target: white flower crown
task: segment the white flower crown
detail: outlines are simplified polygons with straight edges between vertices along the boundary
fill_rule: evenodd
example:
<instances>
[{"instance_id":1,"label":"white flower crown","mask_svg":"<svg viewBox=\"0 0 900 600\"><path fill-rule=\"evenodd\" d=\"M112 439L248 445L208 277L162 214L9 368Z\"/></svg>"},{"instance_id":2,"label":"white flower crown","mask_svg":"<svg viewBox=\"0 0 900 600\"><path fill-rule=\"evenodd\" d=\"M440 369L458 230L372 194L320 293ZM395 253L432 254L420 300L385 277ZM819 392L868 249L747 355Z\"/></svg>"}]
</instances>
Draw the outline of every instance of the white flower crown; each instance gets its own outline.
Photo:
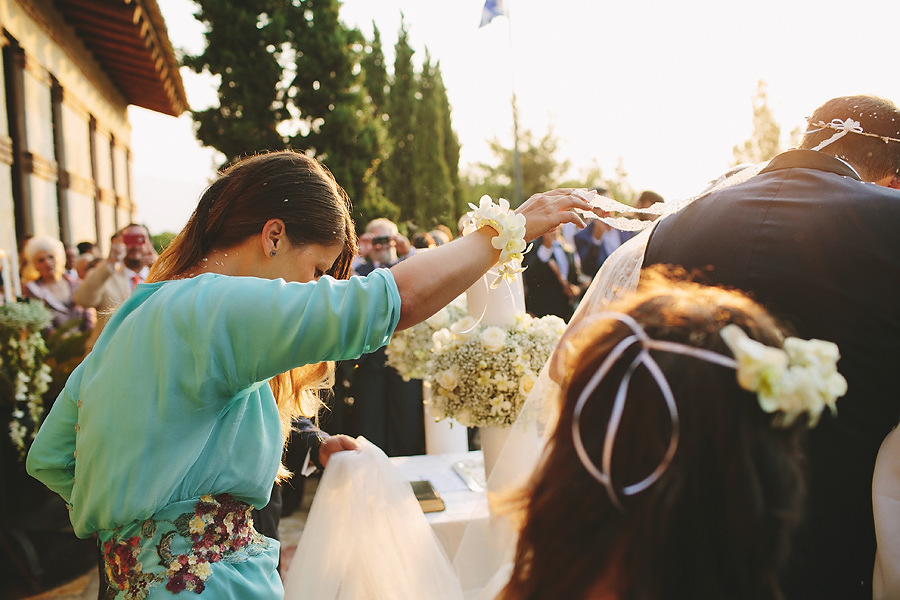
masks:
<instances>
[{"instance_id":1,"label":"white flower crown","mask_svg":"<svg viewBox=\"0 0 900 600\"><path fill-rule=\"evenodd\" d=\"M770 347L748 337L740 327L734 324L729 324L721 330L721 336L735 357L738 383L743 389L757 393L761 408L768 413L778 413L776 425L790 426L800 414L807 413L810 417L810 426L815 425L826 406L836 414L836 401L847 392L847 382L837 370L836 364L840 356L837 345L828 341L813 339L807 340L791 337L785 339L783 348Z\"/></svg>"}]
</instances>

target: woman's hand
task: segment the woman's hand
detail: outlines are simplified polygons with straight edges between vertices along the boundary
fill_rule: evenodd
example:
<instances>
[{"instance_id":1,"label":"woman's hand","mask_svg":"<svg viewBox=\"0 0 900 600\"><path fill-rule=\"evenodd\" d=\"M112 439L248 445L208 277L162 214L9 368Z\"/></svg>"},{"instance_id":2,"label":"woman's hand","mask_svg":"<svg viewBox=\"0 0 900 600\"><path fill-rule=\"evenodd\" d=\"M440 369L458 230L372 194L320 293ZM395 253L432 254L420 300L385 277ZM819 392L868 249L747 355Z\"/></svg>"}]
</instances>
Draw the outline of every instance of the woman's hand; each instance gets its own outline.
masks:
<instances>
[{"instance_id":1,"label":"woman's hand","mask_svg":"<svg viewBox=\"0 0 900 600\"><path fill-rule=\"evenodd\" d=\"M575 189L569 188L558 189L536 194L532 196L521 205L515 212L526 217L526 241L530 241L554 229L563 223L569 222L574 223L581 229L585 226L584 220L572 209L576 208L589 211L593 208L591 204L573 193Z\"/></svg>"},{"instance_id":2,"label":"woman's hand","mask_svg":"<svg viewBox=\"0 0 900 600\"><path fill-rule=\"evenodd\" d=\"M358 443L352 438L343 434L327 437L322 443L319 449L319 462L323 468L327 467L327 463L331 456L336 452L358 449Z\"/></svg>"}]
</instances>

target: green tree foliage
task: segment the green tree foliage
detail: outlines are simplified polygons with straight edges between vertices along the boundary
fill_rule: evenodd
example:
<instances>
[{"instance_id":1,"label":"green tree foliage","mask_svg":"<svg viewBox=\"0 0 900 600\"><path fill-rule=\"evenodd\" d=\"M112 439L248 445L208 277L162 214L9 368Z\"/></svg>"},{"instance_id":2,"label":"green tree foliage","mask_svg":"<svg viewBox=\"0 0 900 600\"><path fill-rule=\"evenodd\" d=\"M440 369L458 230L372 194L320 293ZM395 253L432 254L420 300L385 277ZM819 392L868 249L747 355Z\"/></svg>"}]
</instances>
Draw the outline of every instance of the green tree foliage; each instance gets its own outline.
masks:
<instances>
[{"instance_id":1,"label":"green tree foliage","mask_svg":"<svg viewBox=\"0 0 900 600\"><path fill-rule=\"evenodd\" d=\"M438 62L435 68L434 79L435 93L441 109L443 141L443 155L447 168L451 189L449 193L453 207L449 212L438 215L438 220L454 230L459 217L469 210L461 189L459 172L460 146L458 137L452 126L451 107Z\"/></svg>"},{"instance_id":2,"label":"green tree foliage","mask_svg":"<svg viewBox=\"0 0 900 600\"><path fill-rule=\"evenodd\" d=\"M390 154L386 161L382 170L382 180L384 189L388 199L399 207L401 220L414 220L416 200L411 184L414 180L416 167L415 142L417 128L416 121L416 109L418 86L412 60L414 51L409 44L406 25L403 18L395 47L394 71L388 96L387 103L389 117L388 124Z\"/></svg>"},{"instance_id":3,"label":"green tree foliage","mask_svg":"<svg viewBox=\"0 0 900 600\"><path fill-rule=\"evenodd\" d=\"M369 210L374 206L382 207L383 199L374 172L382 153L384 134L382 126L374 117L374 110L365 86L361 63L365 48L365 40L357 30L348 30L339 21L339 0L305 0L300 18L290 24L295 34L295 74L287 88L287 95L292 101L300 126L290 141L293 148L313 154L329 168L359 209ZM361 211L356 211L357 219L366 217Z\"/></svg>"},{"instance_id":4,"label":"green tree foliage","mask_svg":"<svg viewBox=\"0 0 900 600\"><path fill-rule=\"evenodd\" d=\"M200 0L197 17L206 27L207 48L199 55L184 57L184 64L199 72L220 76L219 106L194 113L198 140L223 152L227 163L247 154L290 147L316 157L330 169L353 201L357 220L364 218L366 211L395 216L398 210L386 202L374 173L384 156L385 128L377 118L365 81L361 61L365 56L365 38L356 30L347 29L339 20L340 0Z\"/></svg>"},{"instance_id":5,"label":"green tree foliage","mask_svg":"<svg viewBox=\"0 0 900 600\"><path fill-rule=\"evenodd\" d=\"M768 160L781 152L781 131L768 105L767 92L767 84L759 79L756 92L752 99L753 115L753 127L750 138L743 143L733 148L734 165L745 163L756 163Z\"/></svg>"},{"instance_id":6,"label":"green tree foliage","mask_svg":"<svg viewBox=\"0 0 900 600\"><path fill-rule=\"evenodd\" d=\"M413 146L416 161L412 189L415 200L412 216L416 225L426 229L440 221L452 220L454 212L453 192L448 166L444 155L445 121L443 113L444 108L437 76L437 66L432 64L430 55L426 52L426 59L419 78L418 102L416 106L416 125L419 135L415 136Z\"/></svg>"},{"instance_id":7,"label":"green tree foliage","mask_svg":"<svg viewBox=\"0 0 900 600\"><path fill-rule=\"evenodd\" d=\"M279 83L282 77L282 49L288 35L284 22L291 5L265 0L196 0L199 9L195 17L205 25L207 46L200 55L183 57L184 64L197 72L207 72L220 78L218 92L219 106L192 113L198 138L204 145L213 147L224 153L227 163L245 154L263 150L284 148L284 142L277 130L278 124L288 116L279 92Z\"/></svg>"},{"instance_id":8,"label":"green tree foliage","mask_svg":"<svg viewBox=\"0 0 900 600\"><path fill-rule=\"evenodd\" d=\"M360 225L378 216L430 226L439 221L454 225L459 203L459 142L451 127L450 108L438 65L428 59L420 77L416 73L406 25L401 18L393 75L388 78L379 30L375 27L371 43L358 30L346 28L339 20L340 0L198 0L197 18L205 25L207 46L202 53L182 59L191 69L219 77L218 106L193 113L199 141L223 152L227 163L247 154L290 147L318 158L329 168L354 202L354 217Z\"/></svg>"},{"instance_id":9,"label":"green tree foliage","mask_svg":"<svg viewBox=\"0 0 900 600\"><path fill-rule=\"evenodd\" d=\"M568 160L560 161L556 158L558 147L558 140L551 127L541 140L535 140L532 130L524 130L520 136L519 144L522 173L522 187L523 199L528 199L531 195L556 187L563 174L569 167ZM500 163L495 166L482 163L479 168L486 174L484 182L479 188L479 195L487 194L494 198L501 197L510 199L514 191L513 173L514 169L514 153L512 147L506 147L495 137L489 144L491 150Z\"/></svg>"},{"instance_id":10,"label":"green tree foliage","mask_svg":"<svg viewBox=\"0 0 900 600\"><path fill-rule=\"evenodd\" d=\"M373 37L361 62L365 77L366 85L375 115L381 121L386 115L386 106L388 87L388 78L380 31L373 21Z\"/></svg>"}]
</instances>

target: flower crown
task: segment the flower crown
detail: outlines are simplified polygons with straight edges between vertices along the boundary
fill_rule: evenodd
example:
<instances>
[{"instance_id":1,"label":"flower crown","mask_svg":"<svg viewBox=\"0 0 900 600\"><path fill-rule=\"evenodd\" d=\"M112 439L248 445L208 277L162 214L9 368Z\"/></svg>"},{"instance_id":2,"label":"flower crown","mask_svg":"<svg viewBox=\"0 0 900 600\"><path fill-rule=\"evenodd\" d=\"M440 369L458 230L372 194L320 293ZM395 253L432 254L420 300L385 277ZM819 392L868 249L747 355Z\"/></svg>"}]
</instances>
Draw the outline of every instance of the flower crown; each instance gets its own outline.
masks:
<instances>
[{"instance_id":1,"label":"flower crown","mask_svg":"<svg viewBox=\"0 0 900 600\"><path fill-rule=\"evenodd\" d=\"M813 122L807 118L810 127L818 127L818 129L808 129L804 134L816 133L825 129L831 129L836 131L836 133L816 146L812 150L818 151L836 141L849 133L853 133L869 137L875 137L881 139L884 143L895 142L900 142L900 139L868 132L864 131L860 123L850 118L843 120L837 118L827 123L822 121Z\"/></svg>"},{"instance_id":2,"label":"flower crown","mask_svg":"<svg viewBox=\"0 0 900 600\"><path fill-rule=\"evenodd\" d=\"M508 201L502 198L498 199L499 204L495 204L489 196L483 195L478 207L470 203L472 210L467 215L468 219L463 231L464 236L484 226L489 226L497 232L497 236L492 238L492 246L501 251L499 261L498 276L490 285L491 289L498 287L503 279L513 282L517 274L525 270L521 265L525 254L532 248L529 244L526 248L525 235L525 217L512 211Z\"/></svg>"},{"instance_id":3,"label":"flower crown","mask_svg":"<svg viewBox=\"0 0 900 600\"><path fill-rule=\"evenodd\" d=\"M622 488L621 493L627 496L639 493L659 479L673 459L679 440L679 416L673 393L664 373L650 353L651 350L664 351L692 357L736 370L739 387L757 394L760 407L766 412L774 414L772 426L789 427L801 414L808 413L810 427L816 423L826 406L835 414L837 398L847 393L847 382L836 370L839 353L837 345L831 342L813 339L786 338L783 348L770 347L749 338L739 326L730 323L719 332L734 357L676 342L652 339L634 318L623 313L605 312L596 315L596 319L614 319L626 325L633 331L611 350L578 397L573 413L572 432L575 449L584 467L606 490L613 504L622 509L618 493L611 480L612 453L631 378L639 366L644 366L656 382L667 405L672 425L670 441L664 457L652 473L640 481ZM581 431L580 418L587 400L626 350L637 344L641 348L623 376L616 393L602 448L601 465L597 466L585 448Z\"/></svg>"}]
</instances>

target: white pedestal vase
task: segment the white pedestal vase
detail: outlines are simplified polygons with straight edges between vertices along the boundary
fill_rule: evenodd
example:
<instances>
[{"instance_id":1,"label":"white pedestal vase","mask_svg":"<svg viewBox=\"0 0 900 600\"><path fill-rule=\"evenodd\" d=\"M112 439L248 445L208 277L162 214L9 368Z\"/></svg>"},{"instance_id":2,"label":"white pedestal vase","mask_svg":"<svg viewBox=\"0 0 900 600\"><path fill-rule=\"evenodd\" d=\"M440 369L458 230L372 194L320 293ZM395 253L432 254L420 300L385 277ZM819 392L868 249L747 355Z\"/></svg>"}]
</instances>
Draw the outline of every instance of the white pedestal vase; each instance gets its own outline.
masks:
<instances>
[{"instance_id":1,"label":"white pedestal vase","mask_svg":"<svg viewBox=\"0 0 900 600\"><path fill-rule=\"evenodd\" d=\"M510 427L479 427L481 442L482 453L484 458L485 478L488 485L488 489L492 489L490 478L494 467L507 441L510 431Z\"/></svg>"},{"instance_id":2,"label":"white pedestal vase","mask_svg":"<svg viewBox=\"0 0 900 600\"><path fill-rule=\"evenodd\" d=\"M468 451L468 437L467 428L450 418L436 421L430 412L431 390L431 383L423 380L423 399L425 403L424 412L424 424L426 451L427 455L455 453L463 453Z\"/></svg>"},{"instance_id":3,"label":"white pedestal vase","mask_svg":"<svg viewBox=\"0 0 900 600\"><path fill-rule=\"evenodd\" d=\"M517 275L512 281L505 280L492 290L489 284L497 278L496 266L466 291L467 309L470 316L478 320L481 325L494 326L507 328L515 324L516 315L525 311L523 284L521 275ZM482 452L484 456L485 476L491 490L490 476L494 466L506 442L509 432L509 427L479 427L481 439Z\"/></svg>"}]
</instances>

